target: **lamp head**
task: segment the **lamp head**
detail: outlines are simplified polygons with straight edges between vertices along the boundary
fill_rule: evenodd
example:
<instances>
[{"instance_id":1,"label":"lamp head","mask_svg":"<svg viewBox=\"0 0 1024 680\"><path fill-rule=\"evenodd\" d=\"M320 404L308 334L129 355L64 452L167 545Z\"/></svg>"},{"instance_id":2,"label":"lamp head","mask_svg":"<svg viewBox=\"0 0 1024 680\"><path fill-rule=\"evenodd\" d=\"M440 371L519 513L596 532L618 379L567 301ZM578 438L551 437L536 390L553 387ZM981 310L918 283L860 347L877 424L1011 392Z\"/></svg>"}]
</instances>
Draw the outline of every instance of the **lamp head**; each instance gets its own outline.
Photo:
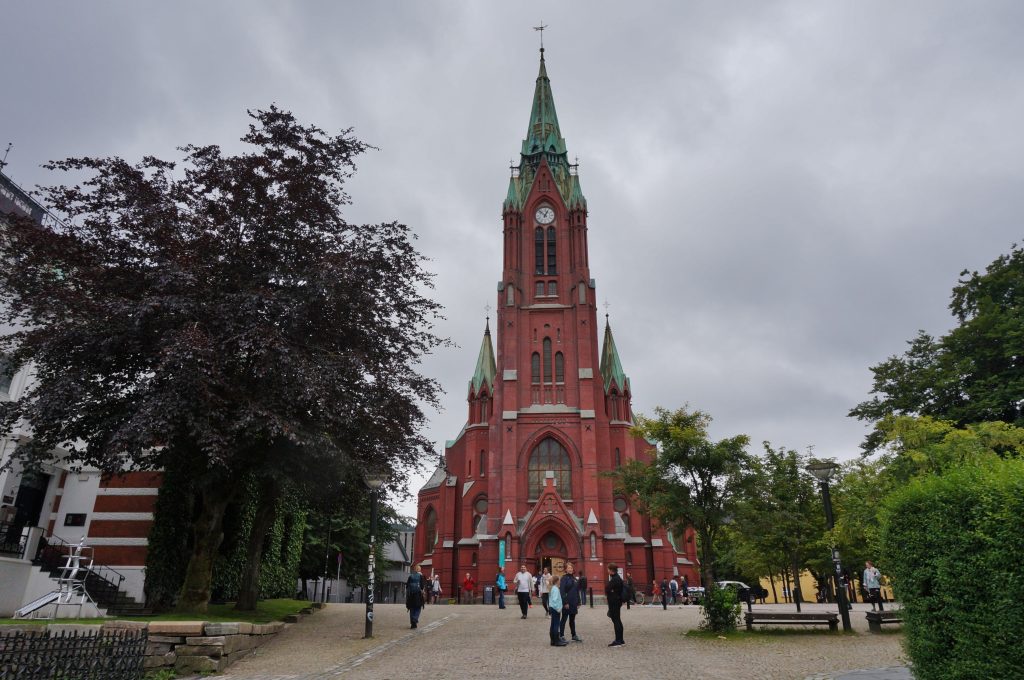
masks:
<instances>
[{"instance_id":1,"label":"lamp head","mask_svg":"<svg viewBox=\"0 0 1024 680\"><path fill-rule=\"evenodd\" d=\"M829 482L835 471L839 469L839 465L834 460L813 460L806 465L806 470L810 473L820 482L825 483Z\"/></svg>"},{"instance_id":2,"label":"lamp head","mask_svg":"<svg viewBox=\"0 0 1024 680\"><path fill-rule=\"evenodd\" d=\"M378 471L370 471L365 474L364 480L367 487L372 491L378 491L384 484L389 476L386 473Z\"/></svg>"}]
</instances>

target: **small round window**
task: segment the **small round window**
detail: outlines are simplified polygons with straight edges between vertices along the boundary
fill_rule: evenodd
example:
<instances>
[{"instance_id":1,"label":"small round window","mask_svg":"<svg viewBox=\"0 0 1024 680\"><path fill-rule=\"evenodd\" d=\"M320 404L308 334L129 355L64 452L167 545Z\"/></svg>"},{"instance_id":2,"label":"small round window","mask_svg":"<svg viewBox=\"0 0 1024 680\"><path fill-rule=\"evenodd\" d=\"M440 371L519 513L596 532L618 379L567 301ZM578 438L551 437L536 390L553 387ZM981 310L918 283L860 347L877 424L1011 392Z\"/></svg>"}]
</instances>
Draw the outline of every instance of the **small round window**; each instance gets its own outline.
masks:
<instances>
[{"instance_id":1,"label":"small round window","mask_svg":"<svg viewBox=\"0 0 1024 680\"><path fill-rule=\"evenodd\" d=\"M613 506L616 511L621 513L626 511L628 506L626 500L620 497L614 500L614 504Z\"/></svg>"},{"instance_id":2,"label":"small round window","mask_svg":"<svg viewBox=\"0 0 1024 680\"><path fill-rule=\"evenodd\" d=\"M486 498L481 498L476 501L474 507L475 511L480 515L486 514L488 506L488 502Z\"/></svg>"}]
</instances>

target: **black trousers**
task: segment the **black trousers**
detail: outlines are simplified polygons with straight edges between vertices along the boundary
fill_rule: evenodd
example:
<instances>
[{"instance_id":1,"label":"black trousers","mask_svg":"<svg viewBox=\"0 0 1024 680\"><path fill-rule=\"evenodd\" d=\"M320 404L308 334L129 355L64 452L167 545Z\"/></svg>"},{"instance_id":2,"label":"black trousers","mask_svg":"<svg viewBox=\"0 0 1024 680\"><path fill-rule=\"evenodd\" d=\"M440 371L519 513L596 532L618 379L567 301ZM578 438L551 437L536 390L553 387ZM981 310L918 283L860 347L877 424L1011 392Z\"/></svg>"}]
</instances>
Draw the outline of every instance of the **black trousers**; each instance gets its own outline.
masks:
<instances>
[{"instance_id":1,"label":"black trousers","mask_svg":"<svg viewBox=\"0 0 1024 680\"><path fill-rule=\"evenodd\" d=\"M577 635L575 626L576 610L563 609L561 613L560 626L560 633L561 637L564 637L565 630L567 621L568 621L571 634L574 639Z\"/></svg>"},{"instance_id":2,"label":"black trousers","mask_svg":"<svg viewBox=\"0 0 1024 680\"><path fill-rule=\"evenodd\" d=\"M624 633L620 615L621 605L610 605L608 611L608 616L612 621L614 629L616 642L624 642Z\"/></svg>"},{"instance_id":3,"label":"black trousers","mask_svg":"<svg viewBox=\"0 0 1024 680\"><path fill-rule=\"evenodd\" d=\"M527 615L529 602L529 592L517 592L518 601L522 614L524 617Z\"/></svg>"}]
</instances>

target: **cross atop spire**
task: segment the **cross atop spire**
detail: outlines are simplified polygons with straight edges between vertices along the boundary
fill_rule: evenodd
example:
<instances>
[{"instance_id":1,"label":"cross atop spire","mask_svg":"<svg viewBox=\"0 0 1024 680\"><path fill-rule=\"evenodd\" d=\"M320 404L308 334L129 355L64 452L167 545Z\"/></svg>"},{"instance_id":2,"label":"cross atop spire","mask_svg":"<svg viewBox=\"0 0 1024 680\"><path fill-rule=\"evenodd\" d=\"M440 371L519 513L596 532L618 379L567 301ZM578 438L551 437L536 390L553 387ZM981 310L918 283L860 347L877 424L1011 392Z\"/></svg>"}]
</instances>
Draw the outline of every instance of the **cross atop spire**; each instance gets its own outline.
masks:
<instances>
[{"instance_id":1,"label":"cross atop spire","mask_svg":"<svg viewBox=\"0 0 1024 680\"><path fill-rule=\"evenodd\" d=\"M535 31L540 31L540 45L541 59L543 62L543 54L544 50L543 43L543 32L547 27L542 21L540 25L533 27Z\"/></svg>"}]
</instances>

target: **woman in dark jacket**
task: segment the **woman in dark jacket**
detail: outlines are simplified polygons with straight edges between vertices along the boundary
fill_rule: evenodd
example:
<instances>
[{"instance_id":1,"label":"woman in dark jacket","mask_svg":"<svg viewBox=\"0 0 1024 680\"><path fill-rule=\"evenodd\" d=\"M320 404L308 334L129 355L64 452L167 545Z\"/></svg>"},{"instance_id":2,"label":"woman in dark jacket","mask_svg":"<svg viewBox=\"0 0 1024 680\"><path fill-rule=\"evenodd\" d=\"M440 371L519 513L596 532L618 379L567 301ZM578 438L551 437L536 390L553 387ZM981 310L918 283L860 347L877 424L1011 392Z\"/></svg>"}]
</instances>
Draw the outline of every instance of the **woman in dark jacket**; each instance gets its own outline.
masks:
<instances>
[{"instance_id":1,"label":"woman in dark jacket","mask_svg":"<svg viewBox=\"0 0 1024 680\"><path fill-rule=\"evenodd\" d=\"M561 579L559 586L563 605L561 613L560 628L560 639L564 641L565 626L568 621L573 642L584 642L576 634L575 620L579 604L579 581L574 574L574 565L569 561L565 565L565 573Z\"/></svg>"},{"instance_id":2,"label":"woman in dark jacket","mask_svg":"<svg viewBox=\"0 0 1024 680\"><path fill-rule=\"evenodd\" d=\"M415 629L417 626L421 611L424 604L424 581L421 573L421 566L418 564L413 566L412 571L407 580L407 586L406 607L410 614L410 628Z\"/></svg>"},{"instance_id":3,"label":"woman in dark jacket","mask_svg":"<svg viewBox=\"0 0 1024 680\"><path fill-rule=\"evenodd\" d=\"M605 592L608 606L608 617L612 620L615 636L615 640L607 646L611 647L618 647L625 644L620 612L624 597L623 591L624 587L622 578L618 574L617 564L611 563L607 565L608 575Z\"/></svg>"}]
</instances>

